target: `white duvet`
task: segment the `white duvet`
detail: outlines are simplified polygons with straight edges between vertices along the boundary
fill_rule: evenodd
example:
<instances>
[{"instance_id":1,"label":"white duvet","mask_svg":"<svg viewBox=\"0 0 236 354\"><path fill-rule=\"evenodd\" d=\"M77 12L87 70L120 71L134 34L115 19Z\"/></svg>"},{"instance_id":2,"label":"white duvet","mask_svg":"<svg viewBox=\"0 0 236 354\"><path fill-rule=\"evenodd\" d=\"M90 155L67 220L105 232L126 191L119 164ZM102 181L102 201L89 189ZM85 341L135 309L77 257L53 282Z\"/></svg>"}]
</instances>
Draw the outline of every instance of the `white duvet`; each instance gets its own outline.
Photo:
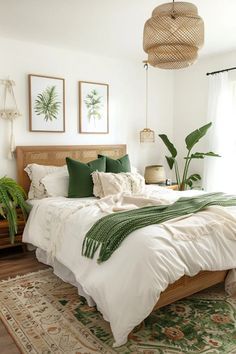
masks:
<instances>
[{"instance_id":1,"label":"white duvet","mask_svg":"<svg viewBox=\"0 0 236 354\"><path fill-rule=\"evenodd\" d=\"M211 207L206 210L188 217L175 219L162 225L154 225L146 227L131 233L107 261L100 264L97 263L97 253L92 260L81 255L81 247L86 233L95 222L109 211L99 202L95 198L77 199L59 198L46 198L34 204L23 235L24 242L30 243L47 252L51 265L55 260L59 262L70 270L84 291L96 304L104 319L110 322L111 327L115 341L114 346L119 346L125 343L131 330L150 314L161 293L169 284L174 282L184 275L193 276L202 270L223 270L236 268L236 207L223 208L219 207ZM166 202L171 203L178 199L180 193L161 189L154 190L149 188L146 192L146 196L154 198L161 203ZM193 192L180 192L185 196Z\"/></svg>"}]
</instances>

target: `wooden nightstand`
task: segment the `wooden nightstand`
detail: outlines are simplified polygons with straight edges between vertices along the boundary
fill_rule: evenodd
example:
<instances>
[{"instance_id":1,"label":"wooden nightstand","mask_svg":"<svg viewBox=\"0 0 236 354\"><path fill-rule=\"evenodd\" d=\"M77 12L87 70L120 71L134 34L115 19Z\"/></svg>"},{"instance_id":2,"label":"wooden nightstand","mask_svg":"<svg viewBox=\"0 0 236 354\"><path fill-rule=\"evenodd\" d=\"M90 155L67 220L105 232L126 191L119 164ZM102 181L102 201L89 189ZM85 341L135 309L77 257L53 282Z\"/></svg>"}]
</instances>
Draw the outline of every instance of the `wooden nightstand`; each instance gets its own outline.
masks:
<instances>
[{"instance_id":1,"label":"wooden nightstand","mask_svg":"<svg viewBox=\"0 0 236 354\"><path fill-rule=\"evenodd\" d=\"M170 184L172 185L167 185L164 183L153 183L151 184L156 185L164 188L175 190L178 191L178 184L174 183ZM150 185L149 183L145 183L148 185Z\"/></svg>"},{"instance_id":2,"label":"wooden nightstand","mask_svg":"<svg viewBox=\"0 0 236 354\"><path fill-rule=\"evenodd\" d=\"M25 221L22 214L20 210L17 212L18 218L18 230L16 235L15 236L15 240L14 244L11 244L9 235L8 222L5 220L0 220L0 249L10 248L11 247L22 246L24 252L25 250L26 252L26 246L23 242L22 244L22 236L25 224Z\"/></svg>"},{"instance_id":3,"label":"wooden nightstand","mask_svg":"<svg viewBox=\"0 0 236 354\"><path fill-rule=\"evenodd\" d=\"M168 189L177 190L178 192L178 185L177 184L174 184L170 185L163 185L163 187Z\"/></svg>"}]
</instances>

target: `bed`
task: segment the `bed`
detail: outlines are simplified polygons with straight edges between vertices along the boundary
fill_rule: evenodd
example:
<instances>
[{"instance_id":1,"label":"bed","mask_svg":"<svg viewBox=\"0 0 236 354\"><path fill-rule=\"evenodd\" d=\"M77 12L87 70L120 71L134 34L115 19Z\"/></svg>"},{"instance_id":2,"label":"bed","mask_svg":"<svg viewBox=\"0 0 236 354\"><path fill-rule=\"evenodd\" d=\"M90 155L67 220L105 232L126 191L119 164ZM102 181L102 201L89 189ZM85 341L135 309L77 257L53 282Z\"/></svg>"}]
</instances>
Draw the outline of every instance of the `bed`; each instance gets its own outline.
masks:
<instances>
[{"instance_id":1,"label":"bed","mask_svg":"<svg viewBox=\"0 0 236 354\"><path fill-rule=\"evenodd\" d=\"M102 145L90 146L85 145L81 146L17 146L16 151L17 171L19 184L28 192L30 181L24 169L28 164L32 163L61 166L65 164L65 157L69 156L70 158L78 159L83 162L87 162L96 158L98 154L103 154L114 158L118 158L122 156L126 153L126 145ZM216 284L224 281L228 271L228 269L212 271L199 271L196 275L192 276L183 275L173 283L168 285L166 289L161 292L159 299L153 307L153 309L157 309L189 295ZM122 339L116 339L116 346L122 345L125 342L124 335ZM134 323L129 329L131 329L139 323ZM110 317L103 313L104 318L107 319Z\"/></svg>"}]
</instances>

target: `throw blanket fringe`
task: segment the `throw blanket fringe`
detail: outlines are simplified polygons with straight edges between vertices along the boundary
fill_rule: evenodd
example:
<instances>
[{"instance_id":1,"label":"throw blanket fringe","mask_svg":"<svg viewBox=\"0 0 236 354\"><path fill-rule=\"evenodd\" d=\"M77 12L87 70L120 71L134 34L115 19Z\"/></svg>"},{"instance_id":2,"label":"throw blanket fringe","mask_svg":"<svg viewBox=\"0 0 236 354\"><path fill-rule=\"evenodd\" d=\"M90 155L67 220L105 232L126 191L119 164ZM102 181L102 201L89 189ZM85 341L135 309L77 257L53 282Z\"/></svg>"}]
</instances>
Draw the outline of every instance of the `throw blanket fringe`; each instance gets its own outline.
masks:
<instances>
[{"instance_id":1,"label":"throw blanket fringe","mask_svg":"<svg viewBox=\"0 0 236 354\"><path fill-rule=\"evenodd\" d=\"M175 203L169 205L149 206L128 211L111 214L102 218L95 223L87 233L83 242L82 251L82 255L92 259L100 246L101 246L99 253L98 263L105 261L109 258L127 236L134 231L149 225L158 224L185 215L197 212L209 206L216 205L223 206L231 206L236 205L236 196L232 196L221 193L210 193L194 197L186 197L178 199Z\"/></svg>"}]
</instances>

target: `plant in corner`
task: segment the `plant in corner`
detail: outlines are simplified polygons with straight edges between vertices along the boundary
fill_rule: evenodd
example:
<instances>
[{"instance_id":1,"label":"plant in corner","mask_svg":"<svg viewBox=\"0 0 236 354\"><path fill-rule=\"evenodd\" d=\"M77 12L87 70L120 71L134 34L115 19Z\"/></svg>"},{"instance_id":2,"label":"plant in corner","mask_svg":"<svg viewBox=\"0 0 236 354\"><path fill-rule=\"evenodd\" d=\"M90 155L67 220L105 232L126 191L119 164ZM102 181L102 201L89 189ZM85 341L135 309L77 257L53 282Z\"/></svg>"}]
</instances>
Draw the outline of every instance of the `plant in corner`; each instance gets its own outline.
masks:
<instances>
[{"instance_id":1,"label":"plant in corner","mask_svg":"<svg viewBox=\"0 0 236 354\"><path fill-rule=\"evenodd\" d=\"M14 237L17 232L17 208L21 208L24 218L26 219L29 212L31 208L25 201L26 195L23 189L16 181L11 178L5 176L5 177L0 178L0 216L8 221L9 229L10 240L13 245L14 241Z\"/></svg>"},{"instance_id":2,"label":"plant in corner","mask_svg":"<svg viewBox=\"0 0 236 354\"><path fill-rule=\"evenodd\" d=\"M188 175L188 172L190 164L193 159L203 159L207 156L212 157L219 157L221 156L211 151L206 153L200 152L192 152L193 147L197 144L202 137L204 137L210 127L211 127L212 123L211 122L195 130L188 135L185 139L186 146L187 150L187 155L184 157L185 161L182 178L180 176L177 160L176 159L177 155L177 151L174 145L173 145L165 134L160 134L159 136L162 140L171 154L171 156L166 156L167 163L172 171L174 167L176 178L177 183L180 191L185 190L188 185L191 188L194 182L201 180L201 176L198 174L194 174Z\"/></svg>"}]
</instances>

